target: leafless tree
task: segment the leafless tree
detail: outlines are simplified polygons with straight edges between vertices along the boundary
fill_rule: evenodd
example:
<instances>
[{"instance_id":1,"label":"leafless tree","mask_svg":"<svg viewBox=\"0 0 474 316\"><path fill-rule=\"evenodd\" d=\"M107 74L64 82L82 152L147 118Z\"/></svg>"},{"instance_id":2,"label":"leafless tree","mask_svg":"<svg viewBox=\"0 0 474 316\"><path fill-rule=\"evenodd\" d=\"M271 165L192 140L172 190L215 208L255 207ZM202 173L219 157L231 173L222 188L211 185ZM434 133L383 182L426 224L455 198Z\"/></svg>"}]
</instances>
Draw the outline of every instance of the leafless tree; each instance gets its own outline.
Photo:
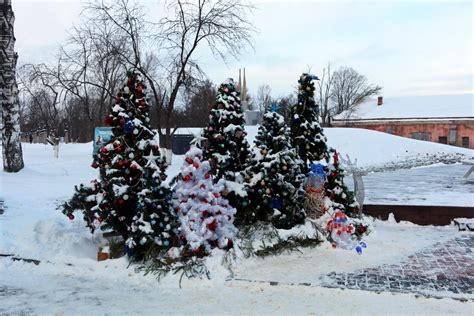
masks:
<instances>
[{"instance_id":1,"label":"leafless tree","mask_svg":"<svg viewBox=\"0 0 474 316\"><path fill-rule=\"evenodd\" d=\"M344 66L338 68L336 71L332 70L330 62L323 68L322 72L319 76L320 80L316 81L316 86L315 97L320 109L321 122L323 126L329 126L331 117L345 111L349 115L356 109L357 105L380 92L382 88L377 85L369 84L367 78L352 68Z\"/></svg>"},{"instance_id":2,"label":"leafless tree","mask_svg":"<svg viewBox=\"0 0 474 316\"><path fill-rule=\"evenodd\" d=\"M348 67L340 67L333 75L333 86L331 96L331 98L334 103L334 114L337 114L347 110L351 110L357 105L380 92L382 88L380 86L369 84L367 78L363 75L360 74L352 68Z\"/></svg>"},{"instance_id":3,"label":"leafless tree","mask_svg":"<svg viewBox=\"0 0 474 316\"><path fill-rule=\"evenodd\" d=\"M258 87L257 94L256 103L257 101L257 109L262 115L267 111L269 110L272 103L271 90L270 86L266 84L265 84Z\"/></svg>"},{"instance_id":4,"label":"leafless tree","mask_svg":"<svg viewBox=\"0 0 474 316\"><path fill-rule=\"evenodd\" d=\"M45 129L48 135L53 134L58 135L59 124L62 118L59 97L59 87L52 82L47 80L49 78L42 76L38 65L26 64L19 68L17 77L19 85L20 94L22 97L22 130L31 132L32 130Z\"/></svg>"},{"instance_id":5,"label":"leafless tree","mask_svg":"<svg viewBox=\"0 0 474 316\"><path fill-rule=\"evenodd\" d=\"M247 16L252 6L240 0L200 0L194 1L178 0L167 2L167 15L157 23L158 32L155 38L160 48L164 49L163 58L163 64L167 74L167 84L163 86L168 98L160 111L165 120L164 125L165 130L163 143L166 148L170 148L172 131L173 127L170 123L169 118L174 108L180 92L193 78L202 76L202 72L195 57L197 48L205 45L217 56L225 61L230 57L236 57L247 46L252 46L252 37L254 30L252 24L248 21Z\"/></svg>"},{"instance_id":6,"label":"leafless tree","mask_svg":"<svg viewBox=\"0 0 474 316\"><path fill-rule=\"evenodd\" d=\"M216 55L226 60L228 56L236 56L247 45L251 45L252 34L254 30L252 26L247 20L247 13L253 7L239 0L222 0L212 1L204 0L190 1L182 0L166 2L166 17L155 23L149 23L144 20L143 8L138 5L127 0L120 0L108 5L103 2L90 4L88 10L96 14L91 19L107 21L116 33L123 34L131 45L131 54L122 55L128 66L139 72L146 78L154 99L157 115L160 119L156 122L160 136L162 147L171 149L171 137L178 126L173 123L173 117L177 114L176 107L181 93L197 79L202 79L203 75L197 60L193 58L198 47L206 46ZM151 54L146 39L152 39L154 46Z\"/></svg>"},{"instance_id":7,"label":"leafless tree","mask_svg":"<svg viewBox=\"0 0 474 316\"><path fill-rule=\"evenodd\" d=\"M316 100L320 107L320 112L321 122L323 126L329 126L330 121L331 105L331 100L334 78L330 63L323 69L322 74L320 74L319 79L316 83L317 84L315 96Z\"/></svg>"},{"instance_id":8,"label":"leafless tree","mask_svg":"<svg viewBox=\"0 0 474 316\"><path fill-rule=\"evenodd\" d=\"M189 100L186 104L184 111L188 120L188 126L199 127L205 127L209 120L209 114L216 101L216 90L214 85L211 81L207 80L198 86L198 90L190 96Z\"/></svg>"}]
</instances>

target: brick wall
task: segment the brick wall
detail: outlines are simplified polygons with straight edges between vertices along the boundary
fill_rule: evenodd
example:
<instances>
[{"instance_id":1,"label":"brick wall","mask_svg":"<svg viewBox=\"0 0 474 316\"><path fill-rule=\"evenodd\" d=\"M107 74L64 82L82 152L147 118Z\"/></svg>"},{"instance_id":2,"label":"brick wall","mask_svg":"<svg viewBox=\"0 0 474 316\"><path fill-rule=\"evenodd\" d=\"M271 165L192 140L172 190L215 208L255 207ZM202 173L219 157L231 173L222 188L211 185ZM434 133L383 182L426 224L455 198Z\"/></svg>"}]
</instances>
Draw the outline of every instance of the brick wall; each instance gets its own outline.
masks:
<instances>
[{"instance_id":1,"label":"brick wall","mask_svg":"<svg viewBox=\"0 0 474 316\"><path fill-rule=\"evenodd\" d=\"M388 133L399 136L418 139L427 140L434 142L445 142L452 145L474 149L474 120L447 120L445 121L374 121L366 122L348 121L350 122L336 121L331 122L333 127L346 127L363 128Z\"/></svg>"}]
</instances>

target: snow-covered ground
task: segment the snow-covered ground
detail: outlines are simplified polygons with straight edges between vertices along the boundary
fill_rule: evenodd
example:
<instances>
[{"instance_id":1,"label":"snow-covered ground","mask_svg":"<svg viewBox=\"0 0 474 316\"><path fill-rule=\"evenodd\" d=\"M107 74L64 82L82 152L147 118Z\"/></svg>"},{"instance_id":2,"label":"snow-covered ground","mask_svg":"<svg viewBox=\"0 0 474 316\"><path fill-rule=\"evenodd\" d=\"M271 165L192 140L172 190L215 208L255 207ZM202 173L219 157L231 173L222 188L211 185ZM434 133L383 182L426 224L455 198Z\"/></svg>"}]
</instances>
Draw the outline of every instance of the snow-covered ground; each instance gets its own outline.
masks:
<instances>
[{"instance_id":1,"label":"snow-covered ground","mask_svg":"<svg viewBox=\"0 0 474 316\"><path fill-rule=\"evenodd\" d=\"M219 265L219 255L210 260L212 280L183 280L183 289L178 288L178 276L172 275L157 283L153 276L145 276L134 271L125 258L96 262L96 256L100 238L90 235L79 218L70 222L56 207L72 195L74 185L92 180L98 172L90 167L92 144L61 144L59 159L54 159L51 147L37 144L23 144L26 168L17 174L0 173L0 198L5 199L6 211L0 217L0 254L13 254L20 257L41 260L39 266L0 257L0 314L172 314L362 314L473 314L472 301L465 302L449 299L418 298L411 294L395 294L323 288L318 286L318 276L333 271L349 271L394 262L425 247L454 238L458 233L454 227L421 227L410 224L397 224L390 222L375 221L376 231L367 238L368 248L361 257L352 252L332 248L327 244L298 253L263 259L239 259L234 267L235 279L226 281L229 272ZM472 157L474 152L470 150L401 138L370 131L349 129L326 129L330 145L358 160L359 165L367 168L403 161L410 157L427 157L461 154ZM283 282L280 286L240 281L235 278L255 280ZM182 163L182 157L177 156L168 171L175 175ZM307 287L290 285L299 282L306 282L316 285Z\"/></svg>"}]
</instances>

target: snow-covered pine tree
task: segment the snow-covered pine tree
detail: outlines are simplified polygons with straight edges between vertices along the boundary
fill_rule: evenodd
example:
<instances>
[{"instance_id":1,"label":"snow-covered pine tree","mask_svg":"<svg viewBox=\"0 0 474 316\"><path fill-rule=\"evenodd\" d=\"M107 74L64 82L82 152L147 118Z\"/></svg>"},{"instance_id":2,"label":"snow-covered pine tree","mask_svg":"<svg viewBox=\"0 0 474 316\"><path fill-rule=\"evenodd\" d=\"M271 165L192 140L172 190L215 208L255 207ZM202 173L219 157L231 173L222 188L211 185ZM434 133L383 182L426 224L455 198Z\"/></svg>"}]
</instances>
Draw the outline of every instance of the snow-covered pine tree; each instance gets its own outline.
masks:
<instances>
[{"instance_id":1,"label":"snow-covered pine tree","mask_svg":"<svg viewBox=\"0 0 474 316\"><path fill-rule=\"evenodd\" d=\"M245 137L246 133L244 129L245 122L238 91L236 89L233 79L229 79L221 84L218 88L215 105L211 110L207 127L203 129L202 136L204 158L211 162L212 172L218 179L224 179L234 181L237 173L243 170L249 151L249 146Z\"/></svg>"},{"instance_id":2,"label":"snow-covered pine tree","mask_svg":"<svg viewBox=\"0 0 474 316\"><path fill-rule=\"evenodd\" d=\"M20 135L20 106L18 94L18 89L16 81L16 68L18 56L14 49L15 42L14 29L14 22L15 18L11 4L11 0L0 1L0 98L2 129L2 146L3 166L5 172L19 172L24 166Z\"/></svg>"},{"instance_id":3,"label":"snow-covered pine tree","mask_svg":"<svg viewBox=\"0 0 474 316\"><path fill-rule=\"evenodd\" d=\"M325 194L332 202L333 207L336 208L351 217L359 217L359 205L354 196L354 193L348 189L344 182L344 177L346 173L339 160L339 153L331 147L326 154L327 166L326 168L327 178L326 182L324 186L325 190Z\"/></svg>"},{"instance_id":4,"label":"snow-covered pine tree","mask_svg":"<svg viewBox=\"0 0 474 316\"><path fill-rule=\"evenodd\" d=\"M305 214L303 207L305 195L303 186L306 177L302 173L303 161L297 156L296 151L291 145L290 130L285 123L282 116L274 112L264 114L263 120L256 137L252 156L245 171L246 188L250 205L242 215L242 222L251 222L256 220L273 222L275 227L287 229L304 222Z\"/></svg>"},{"instance_id":5,"label":"snow-covered pine tree","mask_svg":"<svg viewBox=\"0 0 474 316\"><path fill-rule=\"evenodd\" d=\"M219 180L217 184L213 184L211 176L211 167L209 161L202 161L202 151L196 147L192 147L185 155L185 160L178 178L178 182L175 188L175 201L174 206L180 220L180 238L185 244L183 254L188 255L204 255L210 253L213 248L217 247L223 249L231 248L236 234L237 230L233 224L234 216L237 210L230 206L228 201L221 195L224 188L224 180Z\"/></svg>"},{"instance_id":6,"label":"snow-covered pine tree","mask_svg":"<svg viewBox=\"0 0 474 316\"><path fill-rule=\"evenodd\" d=\"M81 210L88 227L93 231L99 226L103 230L112 229L121 234L131 248L138 248L133 250L134 254L140 254L153 239L158 245L165 247L171 242L168 235L173 227L172 209L170 205L170 190L161 184L166 177L164 173L166 166L164 160L160 155L158 145L154 138L156 133L149 127L149 107L145 93L145 84L135 72L127 72L128 79L126 84L117 94L114 105L105 121L106 124L112 126L113 137L98 152L94 154L92 166L99 169L100 174L98 180L94 180L90 186L80 185L71 200L63 205L63 213L74 220L74 210Z\"/></svg>"},{"instance_id":7,"label":"snow-covered pine tree","mask_svg":"<svg viewBox=\"0 0 474 316\"><path fill-rule=\"evenodd\" d=\"M309 165L311 162L318 161L324 158L324 155L327 149L326 142L326 138L321 127L318 122L319 108L314 99L314 91L315 89L313 80L318 80L317 77L303 72L298 82L299 83L298 92L298 103L291 108L291 126L292 144L297 150L299 156L305 163L303 171L306 174L309 170Z\"/></svg>"},{"instance_id":8,"label":"snow-covered pine tree","mask_svg":"<svg viewBox=\"0 0 474 316\"><path fill-rule=\"evenodd\" d=\"M154 141L150 141L150 146L146 146L145 154L142 157L145 165L140 166L142 169L141 186L142 190L137 195L136 214L132 220L130 232L126 244L130 250L130 254L139 259L151 246L155 246L160 250L165 250L171 247L176 240L176 231L179 225L178 219L173 210L171 198L172 194L170 188L161 182L166 178L163 169L165 162L165 158L160 155L157 147Z\"/></svg>"},{"instance_id":9,"label":"snow-covered pine tree","mask_svg":"<svg viewBox=\"0 0 474 316\"><path fill-rule=\"evenodd\" d=\"M199 145L203 151L204 158L210 161L211 165L211 171L215 180L224 179L227 194L226 197L232 206L236 207L239 211L246 206L246 200L241 198L245 195L242 184L243 180L239 173L245 168L245 164L250 152L244 128L245 122L238 91L237 91L233 80L230 78L219 86L216 98L216 102L210 113L208 125L203 130L201 136Z\"/></svg>"}]
</instances>

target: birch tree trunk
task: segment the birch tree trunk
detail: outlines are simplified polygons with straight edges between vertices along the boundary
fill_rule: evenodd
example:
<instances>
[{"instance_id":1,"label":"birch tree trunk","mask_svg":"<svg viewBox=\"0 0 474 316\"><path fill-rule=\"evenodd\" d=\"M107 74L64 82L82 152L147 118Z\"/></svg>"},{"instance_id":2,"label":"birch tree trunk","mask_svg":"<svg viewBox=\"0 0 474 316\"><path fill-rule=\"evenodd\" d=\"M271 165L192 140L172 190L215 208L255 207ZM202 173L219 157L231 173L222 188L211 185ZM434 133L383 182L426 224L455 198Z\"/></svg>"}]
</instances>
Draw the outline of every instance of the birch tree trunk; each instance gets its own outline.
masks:
<instances>
[{"instance_id":1,"label":"birch tree trunk","mask_svg":"<svg viewBox=\"0 0 474 316\"><path fill-rule=\"evenodd\" d=\"M0 95L2 126L2 150L4 171L9 172L19 172L24 166L22 152L20 135L19 112L19 104L18 89L16 81L16 65L18 56L14 51L15 38L14 35L14 15L11 4L11 0L0 0Z\"/></svg>"}]
</instances>

